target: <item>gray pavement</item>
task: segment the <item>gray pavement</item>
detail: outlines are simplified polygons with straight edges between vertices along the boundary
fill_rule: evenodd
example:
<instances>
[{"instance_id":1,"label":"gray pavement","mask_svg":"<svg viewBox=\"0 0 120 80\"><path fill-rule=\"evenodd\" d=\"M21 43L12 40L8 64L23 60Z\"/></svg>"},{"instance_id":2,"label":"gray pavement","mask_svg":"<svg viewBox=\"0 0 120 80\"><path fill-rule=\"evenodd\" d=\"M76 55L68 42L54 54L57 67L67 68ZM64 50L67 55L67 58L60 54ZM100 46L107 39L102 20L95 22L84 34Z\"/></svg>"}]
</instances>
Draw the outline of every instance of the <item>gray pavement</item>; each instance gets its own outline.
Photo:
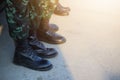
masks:
<instances>
[{"instance_id":1,"label":"gray pavement","mask_svg":"<svg viewBox=\"0 0 120 80\"><path fill-rule=\"evenodd\" d=\"M65 44L57 45L44 44L48 47L52 47L56 49L59 53L59 55L55 58L49 60L53 63L54 67L51 71L43 72L36 71L28 69L24 67L17 66L12 63L12 60L14 52L14 45L12 40L9 36L8 33L8 29L6 21L3 15L4 14L0 14L0 22L4 23L4 25L2 29L0 26L0 80L120 80L120 4L119 6L120 2L119 0L61 0L62 5L67 5L71 7L71 12L69 16L64 17L53 15L52 20L51 18L51 23L54 23L60 26L60 29L58 33L62 34L63 35L67 38L67 42Z\"/></svg>"}]
</instances>

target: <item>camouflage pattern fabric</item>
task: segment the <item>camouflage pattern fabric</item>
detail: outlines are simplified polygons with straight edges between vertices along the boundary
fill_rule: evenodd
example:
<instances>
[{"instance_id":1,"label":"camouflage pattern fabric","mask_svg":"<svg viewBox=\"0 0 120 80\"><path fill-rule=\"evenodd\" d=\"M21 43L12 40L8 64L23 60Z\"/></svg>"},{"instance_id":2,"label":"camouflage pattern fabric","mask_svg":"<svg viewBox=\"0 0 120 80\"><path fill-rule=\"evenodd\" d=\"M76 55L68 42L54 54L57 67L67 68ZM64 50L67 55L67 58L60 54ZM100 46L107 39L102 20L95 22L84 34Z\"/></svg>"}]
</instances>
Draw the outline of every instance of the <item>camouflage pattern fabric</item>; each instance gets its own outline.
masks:
<instances>
[{"instance_id":1,"label":"camouflage pattern fabric","mask_svg":"<svg viewBox=\"0 0 120 80\"><path fill-rule=\"evenodd\" d=\"M57 3L57 0L6 0L7 5L6 12L7 19L8 23L10 36L15 40L20 39L25 39L29 36L29 32L30 28L35 28L39 27L40 22L42 18L50 18L53 13Z\"/></svg>"}]
</instances>

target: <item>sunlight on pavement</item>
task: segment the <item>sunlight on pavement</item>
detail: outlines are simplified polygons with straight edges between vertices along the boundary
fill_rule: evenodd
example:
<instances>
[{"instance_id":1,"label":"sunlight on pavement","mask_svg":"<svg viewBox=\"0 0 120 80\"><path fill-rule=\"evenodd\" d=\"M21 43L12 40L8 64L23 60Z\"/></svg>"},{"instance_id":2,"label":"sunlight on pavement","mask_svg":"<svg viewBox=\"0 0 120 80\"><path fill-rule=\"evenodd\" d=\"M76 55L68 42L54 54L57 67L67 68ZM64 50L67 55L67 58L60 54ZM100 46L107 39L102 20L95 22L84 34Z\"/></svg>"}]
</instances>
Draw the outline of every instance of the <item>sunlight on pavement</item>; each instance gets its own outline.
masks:
<instances>
[{"instance_id":1,"label":"sunlight on pavement","mask_svg":"<svg viewBox=\"0 0 120 80\"><path fill-rule=\"evenodd\" d=\"M55 23L59 24L60 28L62 28L60 32L66 36L67 40L66 44L60 45L60 49L61 49L67 65L68 65L68 68L75 79L76 80L90 80L88 79L95 80L108 80L105 78L109 78L109 75L113 75L118 73L119 76L120 74L120 63L119 57L120 49L120 4L120 0L80 0L72 1L74 0L69 0L69 2L65 4L66 1L65 0L62 2L66 5L67 4L69 4L71 11L69 16L65 18L66 17L59 17L59 20L53 18L54 22ZM62 24L60 22L61 20Z\"/></svg>"}]
</instances>

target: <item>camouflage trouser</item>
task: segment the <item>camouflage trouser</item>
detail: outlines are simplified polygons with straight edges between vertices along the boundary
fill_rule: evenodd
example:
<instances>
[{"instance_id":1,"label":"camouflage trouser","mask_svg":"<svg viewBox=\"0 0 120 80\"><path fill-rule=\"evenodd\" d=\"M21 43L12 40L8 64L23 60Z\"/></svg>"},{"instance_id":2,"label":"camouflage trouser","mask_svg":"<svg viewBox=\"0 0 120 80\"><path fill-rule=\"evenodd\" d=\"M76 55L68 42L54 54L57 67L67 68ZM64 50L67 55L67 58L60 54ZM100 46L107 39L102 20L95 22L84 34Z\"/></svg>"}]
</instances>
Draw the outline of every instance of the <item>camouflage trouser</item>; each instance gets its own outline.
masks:
<instances>
[{"instance_id":1,"label":"camouflage trouser","mask_svg":"<svg viewBox=\"0 0 120 80\"><path fill-rule=\"evenodd\" d=\"M9 32L11 37L16 40L17 39L25 39L29 36L29 32L30 28L34 28L32 27L37 28L39 26L40 22L41 19L44 18L50 18L53 13L57 3L57 0L6 0L7 4L6 12L9 29Z\"/></svg>"}]
</instances>

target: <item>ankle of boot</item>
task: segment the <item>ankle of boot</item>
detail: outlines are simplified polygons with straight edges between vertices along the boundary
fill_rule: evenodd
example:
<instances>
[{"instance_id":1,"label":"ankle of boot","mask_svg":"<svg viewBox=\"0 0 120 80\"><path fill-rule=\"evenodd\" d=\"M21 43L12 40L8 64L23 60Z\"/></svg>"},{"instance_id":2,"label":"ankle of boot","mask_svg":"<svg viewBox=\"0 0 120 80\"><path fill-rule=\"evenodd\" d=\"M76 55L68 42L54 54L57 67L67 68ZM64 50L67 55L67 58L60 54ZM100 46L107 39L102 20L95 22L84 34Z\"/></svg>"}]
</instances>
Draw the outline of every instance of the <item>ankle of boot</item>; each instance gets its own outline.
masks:
<instances>
[{"instance_id":1,"label":"ankle of boot","mask_svg":"<svg viewBox=\"0 0 120 80\"><path fill-rule=\"evenodd\" d=\"M28 39L17 39L19 40L14 40L16 48L17 47L22 46L28 43Z\"/></svg>"}]
</instances>

